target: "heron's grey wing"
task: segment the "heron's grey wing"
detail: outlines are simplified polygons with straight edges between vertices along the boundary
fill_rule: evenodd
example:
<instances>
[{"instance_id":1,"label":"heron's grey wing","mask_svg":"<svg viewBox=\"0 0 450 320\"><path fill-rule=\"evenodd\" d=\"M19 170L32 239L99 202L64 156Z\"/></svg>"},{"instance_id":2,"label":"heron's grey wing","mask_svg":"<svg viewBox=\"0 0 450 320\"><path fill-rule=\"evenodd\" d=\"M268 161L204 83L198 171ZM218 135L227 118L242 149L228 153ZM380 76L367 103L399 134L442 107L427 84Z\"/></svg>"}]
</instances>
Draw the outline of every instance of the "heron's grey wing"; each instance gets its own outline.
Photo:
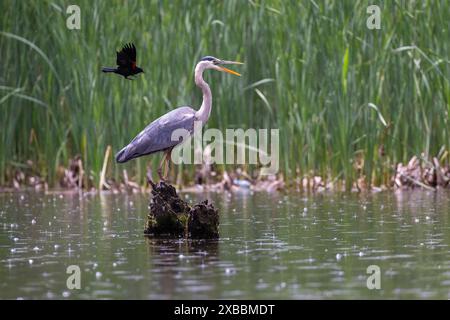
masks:
<instances>
[{"instance_id":1,"label":"heron's grey wing","mask_svg":"<svg viewBox=\"0 0 450 320\"><path fill-rule=\"evenodd\" d=\"M194 129L195 114L195 110L189 107L179 107L162 116L151 123L141 132L125 147L118 153L116 155L116 161L122 163L141 156L146 155L171 148L180 143L180 140L172 141L172 133L178 129L183 129L192 134Z\"/></svg>"}]
</instances>

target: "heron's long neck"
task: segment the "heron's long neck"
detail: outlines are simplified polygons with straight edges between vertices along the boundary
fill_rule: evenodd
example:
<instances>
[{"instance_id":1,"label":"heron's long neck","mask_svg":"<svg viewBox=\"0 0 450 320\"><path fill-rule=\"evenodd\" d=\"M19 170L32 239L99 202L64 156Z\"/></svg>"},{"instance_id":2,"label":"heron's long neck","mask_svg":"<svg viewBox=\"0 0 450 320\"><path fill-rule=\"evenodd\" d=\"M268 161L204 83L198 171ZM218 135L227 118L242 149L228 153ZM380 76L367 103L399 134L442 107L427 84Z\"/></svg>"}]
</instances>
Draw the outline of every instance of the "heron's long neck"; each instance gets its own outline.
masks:
<instances>
[{"instance_id":1,"label":"heron's long neck","mask_svg":"<svg viewBox=\"0 0 450 320\"><path fill-rule=\"evenodd\" d=\"M212 96L210 88L208 84L204 81L202 76L204 68L200 65L197 65L195 71L195 82L198 87L202 90L203 95L203 99L202 104L200 108L196 113L196 118L201 121L203 125L206 123L210 115L212 104Z\"/></svg>"}]
</instances>

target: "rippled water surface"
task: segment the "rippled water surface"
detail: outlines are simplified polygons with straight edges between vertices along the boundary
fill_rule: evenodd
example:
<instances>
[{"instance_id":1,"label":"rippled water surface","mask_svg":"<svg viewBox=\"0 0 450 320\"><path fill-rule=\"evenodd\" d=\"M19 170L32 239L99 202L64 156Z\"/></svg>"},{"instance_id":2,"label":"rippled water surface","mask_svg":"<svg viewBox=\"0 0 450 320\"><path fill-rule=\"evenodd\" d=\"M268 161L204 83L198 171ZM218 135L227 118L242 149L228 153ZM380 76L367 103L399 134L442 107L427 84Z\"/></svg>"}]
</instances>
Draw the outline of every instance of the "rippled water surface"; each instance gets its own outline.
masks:
<instances>
[{"instance_id":1,"label":"rippled water surface","mask_svg":"<svg viewBox=\"0 0 450 320\"><path fill-rule=\"evenodd\" d=\"M184 194L189 201L199 201L208 196L220 210L220 241L155 240L144 237L143 228L147 212L148 198L144 195L98 195L17 193L0 195L0 299L81 299L104 298L139 299L201 299L205 298L292 299L431 298L450 299L450 193L404 192L367 195L345 194L303 195L292 193L285 194L247 193L229 195L219 194ZM66 283L69 276L66 272L69 265L78 265L81 271L81 290L68 290ZM381 273L381 290L369 290L366 286L369 265L379 265Z\"/></svg>"}]
</instances>

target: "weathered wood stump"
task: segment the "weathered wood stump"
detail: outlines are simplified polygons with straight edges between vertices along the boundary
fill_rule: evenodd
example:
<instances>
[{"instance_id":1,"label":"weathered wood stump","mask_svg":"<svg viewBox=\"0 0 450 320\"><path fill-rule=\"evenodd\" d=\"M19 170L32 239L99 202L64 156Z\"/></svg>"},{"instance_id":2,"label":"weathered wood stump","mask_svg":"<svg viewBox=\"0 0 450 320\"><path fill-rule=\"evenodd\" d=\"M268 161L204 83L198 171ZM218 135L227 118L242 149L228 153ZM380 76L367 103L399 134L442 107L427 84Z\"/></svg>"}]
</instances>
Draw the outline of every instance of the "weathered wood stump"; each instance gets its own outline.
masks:
<instances>
[{"instance_id":1,"label":"weathered wood stump","mask_svg":"<svg viewBox=\"0 0 450 320\"><path fill-rule=\"evenodd\" d=\"M152 184L153 189L150 204L150 209L144 231L145 235L161 236L182 237L196 239L217 239L219 236L218 230L219 220L218 210L206 200L191 207L183 200L178 195L175 188L171 185L162 181L157 184Z\"/></svg>"}]
</instances>

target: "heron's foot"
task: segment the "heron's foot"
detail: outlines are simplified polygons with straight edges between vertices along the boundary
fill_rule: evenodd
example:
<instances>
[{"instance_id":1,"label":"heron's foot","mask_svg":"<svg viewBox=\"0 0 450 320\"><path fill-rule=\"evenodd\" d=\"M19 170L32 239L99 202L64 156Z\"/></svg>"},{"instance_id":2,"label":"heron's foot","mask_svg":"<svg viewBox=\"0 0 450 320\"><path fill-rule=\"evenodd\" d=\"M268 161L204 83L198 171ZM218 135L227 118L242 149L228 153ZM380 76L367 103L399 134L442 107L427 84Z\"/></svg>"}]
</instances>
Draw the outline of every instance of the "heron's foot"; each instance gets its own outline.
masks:
<instances>
[{"instance_id":1,"label":"heron's foot","mask_svg":"<svg viewBox=\"0 0 450 320\"><path fill-rule=\"evenodd\" d=\"M170 184L170 183L167 177L163 176L161 178L160 176L160 181L166 183L166 184Z\"/></svg>"}]
</instances>

